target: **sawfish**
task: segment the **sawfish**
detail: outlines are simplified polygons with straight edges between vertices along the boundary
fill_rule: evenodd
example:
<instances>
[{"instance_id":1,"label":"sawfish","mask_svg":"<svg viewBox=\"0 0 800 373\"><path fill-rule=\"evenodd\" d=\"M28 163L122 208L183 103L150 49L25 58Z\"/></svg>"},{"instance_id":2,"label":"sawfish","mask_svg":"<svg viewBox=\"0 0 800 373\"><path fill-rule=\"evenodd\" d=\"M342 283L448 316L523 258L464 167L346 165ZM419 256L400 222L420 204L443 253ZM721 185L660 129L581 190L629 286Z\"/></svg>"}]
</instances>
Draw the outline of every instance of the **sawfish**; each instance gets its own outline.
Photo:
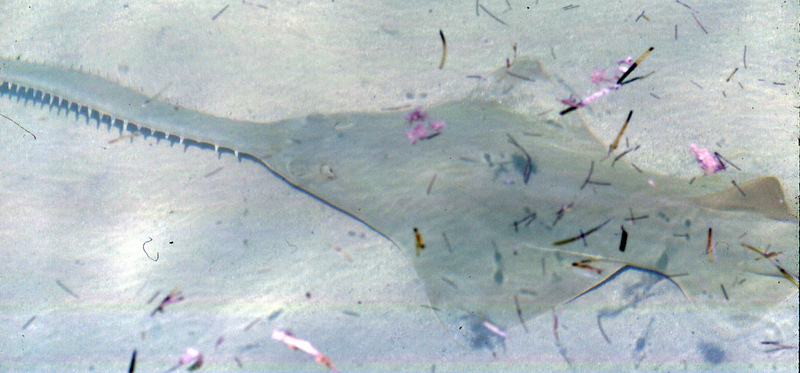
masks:
<instances>
[{"instance_id":1,"label":"sawfish","mask_svg":"<svg viewBox=\"0 0 800 373\"><path fill-rule=\"evenodd\" d=\"M74 69L7 59L0 60L1 94L18 103L38 105L58 115L66 115L191 146L209 148L257 162L279 178L375 230L403 251L424 284L430 307L448 333L471 348L494 348L527 321L591 292L627 271L643 273L663 279L686 306L735 313L743 309L764 311L797 291L798 256L797 217L787 206L779 179L767 175L732 186L730 177L721 172L691 181L643 171L624 161L623 148L613 152L593 135L580 113L531 115L517 112L501 96L519 84L534 84L542 93L565 88L535 60L519 58L510 69L503 67L488 77L489 86L465 98L424 110L316 114L269 123L257 123L214 116L148 96L103 77Z\"/></svg>"}]
</instances>

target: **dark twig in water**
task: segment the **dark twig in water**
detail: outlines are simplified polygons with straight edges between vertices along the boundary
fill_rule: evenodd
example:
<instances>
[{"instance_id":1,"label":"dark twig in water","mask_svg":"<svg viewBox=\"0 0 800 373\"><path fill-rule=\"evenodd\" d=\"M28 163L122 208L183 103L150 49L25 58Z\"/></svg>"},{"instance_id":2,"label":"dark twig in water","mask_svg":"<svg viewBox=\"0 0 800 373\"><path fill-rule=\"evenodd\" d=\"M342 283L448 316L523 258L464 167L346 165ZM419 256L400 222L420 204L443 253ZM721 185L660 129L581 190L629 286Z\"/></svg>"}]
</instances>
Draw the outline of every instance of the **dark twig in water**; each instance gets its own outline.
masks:
<instances>
[{"instance_id":1,"label":"dark twig in water","mask_svg":"<svg viewBox=\"0 0 800 373\"><path fill-rule=\"evenodd\" d=\"M613 151L617 149L620 140L629 123L632 116L633 112L634 111L630 110L626 120L623 125L619 132L614 141L609 147L608 154L607 156L611 156L610 155Z\"/></svg>"},{"instance_id":2,"label":"dark twig in water","mask_svg":"<svg viewBox=\"0 0 800 373\"><path fill-rule=\"evenodd\" d=\"M727 163L736 169L736 170L741 171L741 169L726 158L717 152L714 152L714 156L715 156L721 164L723 160L726 164ZM724 170L724 165L723 168Z\"/></svg>"},{"instance_id":3,"label":"dark twig in water","mask_svg":"<svg viewBox=\"0 0 800 373\"><path fill-rule=\"evenodd\" d=\"M259 322L261 321L261 318L259 317L252 321L246 326L243 329L244 333L248 331ZM271 318L271 315L270 316Z\"/></svg>"},{"instance_id":4,"label":"dark twig in water","mask_svg":"<svg viewBox=\"0 0 800 373\"><path fill-rule=\"evenodd\" d=\"M621 158L631 152L634 151L638 150L640 147L640 145L637 145L636 147L629 149L625 151L616 157L615 158L612 162L612 168L616 162Z\"/></svg>"},{"instance_id":5,"label":"dark twig in water","mask_svg":"<svg viewBox=\"0 0 800 373\"><path fill-rule=\"evenodd\" d=\"M586 243L585 237L594 232L600 229L614 219L610 218L601 224L585 232L581 230L579 235L573 237L558 241L554 242L552 246L558 246L573 242L579 239L583 240L584 246L588 246Z\"/></svg>"},{"instance_id":6,"label":"dark twig in water","mask_svg":"<svg viewBox=\"0 0 800 373\"><path fill-rule=\"evenodd\" d=\"M146 250L145 247L146 244L153 241L154 240L150 237L147 237L150 239L143 243L142 248L148 258L154 261L158 261L160 253L158 251L157 254L155 258L152 258Z\"/></svg>"},{"instance_id":7,"label":"dark twig in water","mask_svg":"<svg viewBox=\"0 0 800 373\"><path fill-rule=\"evenodd\" d=\"M217 13L210 19L213 21L214 21L224 12L228 9L229 5L230 4L227 4Z\"/></svg>"},{"instance_id":8,"label":"dark twig in water","mask_svg":"<svg viewBox=\"0 0 800 373\"><path fill-rule=\"evenodd\" d=\"M441 61L439 67L440 71L443 67L445 63L447 52L447 46L445 37L442 30L440 28L439 32L443 47Z\"/></svg>"},{"instance_id":9,"label":"dark twig in water","mask_svg":"<svg viewBox=\"0 0 800 373\"><path fill-rule=\"evenodd\" d=\"M170 88L173 83L171 82L170 82L166 85L153 96L149 98L148 98L142 103L142 107L146 107L149 103L159 98L164 92Z\"/></svg>"},{"instance_id":10,"label":"dark twig in water","mask_svg":"<svg viewBox=\"0 0 800 373\"><path fill-rule=\"evenodd\" d=\"M77 299L79 299L79 296L70 289L63 284L60 280L56 280L57 285L70 295Z\"/></svg>"},{"instance_id":11,"label":"dark twig in water","mask_svg":"<svg viewBox=\"0 0 800 373\"><path fill-rule=\"evenodd\" d=\"M605 332L601 322L601 314L598 314L597 318L597 322L599 330L600 330L601 334L609 345L611 342L609 338Z\"/></svg>"},{"instance_id":12,"label":"dark twig in water","mask_svg":"<svg viewBox=\"0 0 800 373\"><path fill-rule=\"evenodd\" d=\"M732 183L735 188L741 193L743 197L746 197L746 195L745 193L739 186L735 181L736 180L731 180Z\"/></svg>"},{"instance_id":13,"label":"dark twig in water","mask_svg":"<svg viewBox=\"0 0 800 373\"><path fill-rule=\"evenodd\" d=\"M524 217L520 219L513 222L512 225L517 233L520 231L518 229L520 224L525 223L525 227L528 227L536 218L536 212L532 211L527 207L525 207L524 210L525 211L527 215Z\"/></svg>"},{"instance_id":14,"label":"dark twig in water","mask_svg":"<svg viewBox=\"0 0 800 373\"><path fill-rule=\"evenodd\" d=\"M128 372L129 373L133 373L135 369L135 365L136 361L137 350L133 350L129 367Z\"/></svg>"},{"instance_id":15,"label":"dark twig in water","mask_svg":"<svg viewBox=\"0 0 800 373\"><path fill-rule=\"evenodd\" d=\"M177 287L176 287L162 300L157 308L151 312L150 317L154 317L156 313L164 313L164 307L169 304L179 302L185 299L183 296Z\"/></svg>"},{"instance_id":16,"label":"dark twig in water","mask_svg":"<svg viewBox=\"0 0 800 373\"><path fill-rule=\"evenodd\" d=\"M21 330L24 330L31 325L36 318L36 316L34 315L22 326Z\"/></svg>"},{"instance_id":17,"label":"dark twig in water","mask_svg":"<svg viewBox=\"0 0 800 373\"><path fill-rule=\"evenodd\" d=\"M634 222L637 220L642 220L650 217L649 216L649 215L636 216L636 218L633 214L632 209L629 208L630 218L625 218L625 221L627 221L631 222L632 225L636 223Z\"/></svg>"},{"instance_id":18,"label":"dark twig in water","mask_svg":"<svg viewBox=\"0 0 800 373\"><path fill-rule=\"evenodd\" d=\"M705 34L708 34L707 30L704 27L700 22L697 17L693 14L692 15L692 16L698 25Z\"/></svg>"},{"instance_id":19,"label":"dark twig in water","mask_svg":"<svg viewBox=\"0 0 800 373\"><path fill-rule=\"evenodd\" d=\"M677 3L681 5L682 5L687 8L691 11L699 14L699 11L696 10L690 6L678 0L676 0Z\"/></svg>"},{"instance_id":20,"label":"dark twig in water","mask_svg":"<svg viewBox=\"0 0 800 373\"><path fill-rule=\"evenodd\" d=\"M728 77L726 80L726 82L729 82L732 78L734 74L738 71L738 66L737 69L736 67Z\"/></svg>"},{"instance_id":21,"label":"dark twig in water","mask_svg":"<svg viewBox=\"0 0 800 373\"><path fill-rule=\"evenodd\" d=\"M599 268L589 265L597 261L596 259L592 258L593 259L589 259L573 262L572 265L574 267L581 268L592 272L598 275L601 275L603 270Z\"/></svg>"},{"instance_id":22,"label":"dark twig in water","mask_svg":"<svg viewBox=\"0 0 800 373\"><path fill-rule=\"evenodd\" d=\"M426 195L430 195L431 191L438 174L434 174L430 182L426 191Z\"/></svg>"},{"instance_id":23,"label":"dark twig in water","mask_svg":"<svg viewBox=\"0 0 800 373\"><path fill-rule=\"evenodd\" d=\"M778 260L775 259L773 253L768 252L765 250L743 243L741 243L742 246L759 254L764 258L771 262L771 263L781 274L784 277L792 283L796 287L800 287L797 277L790 274L781 266L779 264Z\"/></svg>"},{"instance_id":24,"label":"dark twig in water","mask_svg":"<svg viewBox=\"0 0 800 373\"><path fill-rule=\"evenodd\" d=\"M531 82L534 82L534 79L530 78L514 73L510 72L511 71L506 71L506 74L519 79Z\"/></svg>"},{"instance_id":25,"label":"dark twig in water","mask_svg":"<svg viewBox=\"0 0 800 373\"><path fill-rule=\"evenodd\" d=\"M283 312L283 310L282 308L272 312L271 314L267 316L267 321L273 321L279 317ZM255 321L248 325L248 326L255 325ZM247 331L247 327L246 329L243 331ZM260 317L259 319L256 320L260 320Z\"/></svg>"},{"instance_id":26,"label":"dark twig in water","mask_svg":"<svg viewBox=\"0 0 800 373\"><path fill-rule=\"evenodd\" d=\"M109 144L113 144L117 142L135 137L139 135L139 132L133 132L113 139L108 141Z\"/></svg>"},{"instance_id":27,"label":"dark twig in water","mask_svg":"<svg viewBox=\"0 0 800 373\"><path fill-rule=\"evenodd\" d=\"M624 252L626 248L628 235L627 231L625 230L623 225L620 226L621 230L621 238L620 242L619 249L620 252Z\"/></svg>"},{"instance_id":28,"label":"dark twig in water","mask_svg":"<svg viewBox=\"0 0 800 373\"><path fill-rule=\"evenodd\" d=\"M426 246L423 240L422 236L417 227L414 227L413 230L415 237L415 248L416 256L420 256L420 254L421 250L425 248Z\"/></svg>"},{"instance_id":29,"label":"dark twig in water","mask_svg":"<svg viewBox=\"0 0 800 373\"><path fill-rule=\"evenodd\" d=\"M36 139L36 136L31 132L22 126L17 122L9 117L3 114L0 114L0 116L1 116L17 125L18 127L22 129L29 134L35 139Z\"/></svg>"},{"instance_id":30,"label":"dark twig in water","mask_svg":"<svg viewBox=\"0 0 800 373\"><path fill-rule=\"evenodd\" d=\"M265 6L260 4L252 3L247 2L243 0L242 3L245 5L247 5L256 7L264 9L269 9Z\"/></svg>"},{"instance_id":31,"label":"dark twig in water","mask_svg":"<svg viewBox=\"0 0 800 373\"><path fill-rule=\"evenodd\" d=\"M558 318L556 313L555 312L555 308L552 312L553 318L553 329L554 335L557 345L559 345L560 347L561 342L557 331L558 327Z\"/></svg>"},{"instance_id":32,"label":"dark twig in water","mask_svg":"<svg viewBox=\"0 0 800 373\"><path fill-rule=\"evenodd\" d=\"M585 188L585 186L589 184L605 186L609 186L612 184L608 182L602 182L592 181L591 178L593 171L594 166L594 162L592 159L591 163L589 173L583 184L580 188L581 190Z\"/></svg>"},{"instance_id":33,"label":"dark twig in water","mask_svg":"<svg viewBox=\"0 0 800 373\"><path fill-rule=\"evenodd\" d=\"M442 236L448 250L451 254L453 252L452 249L451 245L447 237L445 232L442 232Z\"/></svg>"},{"instance_id":34,"label":"dark twig in water","mask_svg":"<svg viewBox=\"0 0 800 373\"><path fill-rule=\"evenodd\" d=\"M147 304L151 304L160 294L160 290L158 291L156 291L147 302Z\"/></svg>"},{"instance_id":35,"label":"dark twig in water","mask_svg":"<svg viewBox=\"0 0 800 373\"><path fill-rule=\"evenodd\" d=\"M523 171L523 180L525 184L528 184L531 174L533 170L533 166L532 159L530 155L511 135L507 133L509 143L510 143L516 147L521 151L522 151L526 159L526 162Z\"/></svg>"},{"instance_id":36,"label":"dark twig in water","mask_svg":"<svg viewBox=\"0 0 800 373\"><path fill-rule=\"evenodd\" d=\"M441 280L446 283L452 287L457 290L459 288L455 282L443 276L442 275Z\"/></svg>"},{"instance_id":37,"label":"dark twig in water","mask_svg":"<svg viewBox=\"0 0 800 373\"><path fill-rule=\"evenodd\" d=\"M565 213L574 205L574 201L566 205L562 205L560 209L556 212L556 217L552 225L554 227L558 221L562 219Z\"/></svg>"},{"instance_id":38,"label":"dark twig in water","mask_svg":"<svg viewBox=\"0 0 800 373\"><path fill-rule=\"evenodd\" d=\"M639 57L627 70L627 71L620 76L617 82L617 84L626 84L625 79L629 74L633 72L636 67L654 50L654 47L651 47Z\"/></svg>"},{"instance_id":39,"label":"dark twig in water","mask_svg":"<svg viewBox=\"0 0 800 373\"><path fill-rule=\"evenodd\" d=\"M798 349L798 347L796 346L783 344L776 341L761 341L760 343L763 345L767 345L776 346L776 348L774 349L764 351L768 353L782 350L787 349Z\"/></svg>"},{"instance_id":40,"label":"dark twig in water","mask_svg":"<svg viewBox=\"0 0 800 373\"><path fill-rule=\"evenodd\" d=\"M523 313L522 315L522 310L519 303L518 296L519 295L515 294L514 299L516 307L516 311L519 319L526 333L528 333L529 332L524 320Z\"/></svg>"},{"instance_id":41,"label":"dark twig in water","mask_svg":"<svg viewBox=\"0 0 800 373\"><path fill-rule=\"evenodd\" d=\"M713 232L711 227L708 228L707 251L709 261L713 263L715 258L713 240Z\"/></svg>"},{"instance_id":42,"label":"dark twig in water","mask_svg":"<svg viewBox=\"0 0 800 373\"><path fill-rule=\"evenodd\" d=\"M746 59L746 55L747 47L745 44L744 48L743 57L743 65L744 69L747 69Z\"/></svg>"},{"instance_id":43,"label":"dark twig in water","mask_svg":"<svg viewBox=\"0 0 800 373\"><path fill-rule=\"evenodd\" d=\"M492 18L501 24L505 26L508 26L508 24L499 18L494 15L487 9L482 5L478 3L477 6L481 9Z\"/></svg>"}]
</instances>

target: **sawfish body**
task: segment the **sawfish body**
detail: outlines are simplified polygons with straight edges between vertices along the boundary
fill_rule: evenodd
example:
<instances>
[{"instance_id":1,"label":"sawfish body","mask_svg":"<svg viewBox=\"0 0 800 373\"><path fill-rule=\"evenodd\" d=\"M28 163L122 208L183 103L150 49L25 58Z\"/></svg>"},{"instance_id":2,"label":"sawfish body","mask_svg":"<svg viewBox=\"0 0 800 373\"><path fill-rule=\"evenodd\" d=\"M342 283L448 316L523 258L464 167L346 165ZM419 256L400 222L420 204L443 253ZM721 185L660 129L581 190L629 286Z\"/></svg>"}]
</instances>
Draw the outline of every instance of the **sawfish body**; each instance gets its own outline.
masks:
<instances>
[{"instance_id":1,"label":"sawfish body","mask_svg":"<svg viewBox=\"0 0 800 373\"><path fill-rule=\"evenodd\" d=\"M411 125L400 112L316 115L270 123L257 123L220 118L153 99L103 78L74 70L9 60L1 60L2 93L15 100L35 103L57 112L166 137L176 141L228 151L259 162L287 182L375 229L402 249L424 283L433 310L449 332L473 348L491 347L503 340L508 329L571 300L622 270L642 271L666 279L689 307L729 310L731 314L758 305L755 312L763 311L796 291L798 241L796 218L787 208L779 181L765 176L740 185L741 191L731 187L730 178L718 173L692 182L639 171L623 160L605 159L607 148L594 138L578 115L526 117L493 100L473 97L428 109L427 118L446 123L446 127L412 145L405 133ZM521 60L514 65L519 72L550 88L556 86L538 64ZM780 262L789 276L781 274L775 265L739 243L783 253L789 260ZM710 254L706 240L711 228L713 232ZM620 251L623 229L627 238L624 251ZM503 72L493 80L501 83Z\"/></svg>"}]
</instances>

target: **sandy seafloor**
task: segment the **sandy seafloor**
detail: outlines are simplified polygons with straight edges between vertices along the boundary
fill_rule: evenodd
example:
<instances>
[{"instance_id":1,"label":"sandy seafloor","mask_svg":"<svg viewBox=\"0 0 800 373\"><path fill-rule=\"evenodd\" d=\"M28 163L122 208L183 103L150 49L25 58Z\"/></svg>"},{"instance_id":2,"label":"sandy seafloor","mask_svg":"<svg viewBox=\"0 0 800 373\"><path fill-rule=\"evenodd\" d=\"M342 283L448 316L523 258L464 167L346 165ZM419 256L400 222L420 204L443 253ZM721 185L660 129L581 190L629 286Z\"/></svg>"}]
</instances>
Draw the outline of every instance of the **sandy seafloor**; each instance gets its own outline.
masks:
<instances>
[{"instance_id":1,"label":"sandy seafloor","mask_svg":"<svg viewBox=\"0 0 800 373\"><path fill-rule=\"evenodd\" d=\"M556 347L549 313L528 322L530 334L515 327L501 350L473 350L456 343L438 324L414 269L402 252L374 231L282 182L257 164L207 150L139 137L110 144L119 134L2 99L0 110L36 135L36 139L8 121L0 125L0 256L0 371L126 371L132 350L138 349L137 372L164 371L191 345L205 352L203 371L326 371L307 356L268 338L274 328L290 329L328 355L340 371L663 370L798 370L798 349L771 352L757 341L772 340L798 346L797 292L752 323L745 319L721 335L700 333L710 315L651 307L647 299L602 321L612 344L603 340L595 322L598 310L631 273L561 309L558 330L570 366ZM480 1L507 26L482 13L477 17L474 2L380 1L149 1L1 2L0 41L3 55L84 68L155 95L177 104L221 116L266 122L313 113L378 110L405 105L426 107L465 96L481 84L467 75L484 75L505 64L515 42L521 54L535 58L581 97L594 90L588 75L596 68L613 68L618 59L655 47L638 72L655 74L579 110L601 141L612 140L630 109L636 113L627 137L644 148L628 157L641 168L688 179L700 173L687 147L692 141L729 155L742 170L740 179L769 174L780 177L796 214L798 179L798 6L796 2L689 2L707 33L693 20L692 11L673 1L508 1ZM187 299L153 318L148 315L160 298L178 285ZM545 92L535 99L554 111L569 92ZM526 113L540 110L518 95L508 104ZM438 69L441 53L440 28L449 40L445 69ZM142 244L150 238L147 249L160 260L152 262L142 253ZM337 254L328 244L344 247L352 263ZM57 281L75 292L75 298L57 286Z\"/></svg>"}]
</instances>

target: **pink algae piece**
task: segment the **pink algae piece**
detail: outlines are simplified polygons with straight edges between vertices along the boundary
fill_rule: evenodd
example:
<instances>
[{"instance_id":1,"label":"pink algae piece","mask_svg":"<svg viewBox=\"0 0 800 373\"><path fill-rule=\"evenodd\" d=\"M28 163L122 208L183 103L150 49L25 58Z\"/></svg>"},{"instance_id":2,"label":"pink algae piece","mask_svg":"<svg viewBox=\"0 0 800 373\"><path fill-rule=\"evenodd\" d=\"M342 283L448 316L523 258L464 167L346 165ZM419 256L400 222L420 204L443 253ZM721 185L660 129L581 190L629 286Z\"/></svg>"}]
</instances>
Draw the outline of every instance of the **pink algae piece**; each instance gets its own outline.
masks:
<instances>
[{"instance_id":1,"label":"pink algae piece","mask_svg":"<svg viewBox=\"0 0 800 373\"><path fill-rule=\"evenodd\" d=\"M435 132L437 132L445 128L446 126L445 122L441 121L431 121L430 125L432 130Z\"/></svg>"},{"instance_id":2,"label":"pink algae piece","mask_svg":"<svg viewBox=\"0 0 800 373\"><path fill-rule=\"evenodd\" d=\"M692 154L695 156L699 166L705 170L705 175L712 174L725 169L724 165L723 165L715 155L706 148L701 148L693 143L689 144Z\"/></svg>"},{"instance_id":3,"label":"pink algae piece","mask_svg":"<svg viewBox=\"0 0 800 373\"><path fill-rule=\"evenodd\" d=\"M416 121L422 121L426 120L428 116L426 112L421 108L423 107L417 107L412 111L410 112L405 115L405 119L411 123L415 122Z\"/></svg>"},{"instance_id":4,"label":"pink algae piece","mask_svg":"<svg viewBox=\"0 0 800 373\"><path fill-rule=\"evenodd\" d=\"M417 124L406 132L406 135L410 142L413 144L424 138L428 135L428 132L421 124Z\"/></svg>"},{"instance_id":5,"label":"pink algae piece","mask_svg":"<svg viewBox=\"0 0 800 373\"><path fill-rule=\"evenodd\" d=\"M405 134L410 143L414 144L422 140L426 140L437 136L446 126L444 121L433 120L426 122L428 115L421 107L418 107L405 115L405 119L409 122L410 128Z\"/></svg>"}]
</instances>

